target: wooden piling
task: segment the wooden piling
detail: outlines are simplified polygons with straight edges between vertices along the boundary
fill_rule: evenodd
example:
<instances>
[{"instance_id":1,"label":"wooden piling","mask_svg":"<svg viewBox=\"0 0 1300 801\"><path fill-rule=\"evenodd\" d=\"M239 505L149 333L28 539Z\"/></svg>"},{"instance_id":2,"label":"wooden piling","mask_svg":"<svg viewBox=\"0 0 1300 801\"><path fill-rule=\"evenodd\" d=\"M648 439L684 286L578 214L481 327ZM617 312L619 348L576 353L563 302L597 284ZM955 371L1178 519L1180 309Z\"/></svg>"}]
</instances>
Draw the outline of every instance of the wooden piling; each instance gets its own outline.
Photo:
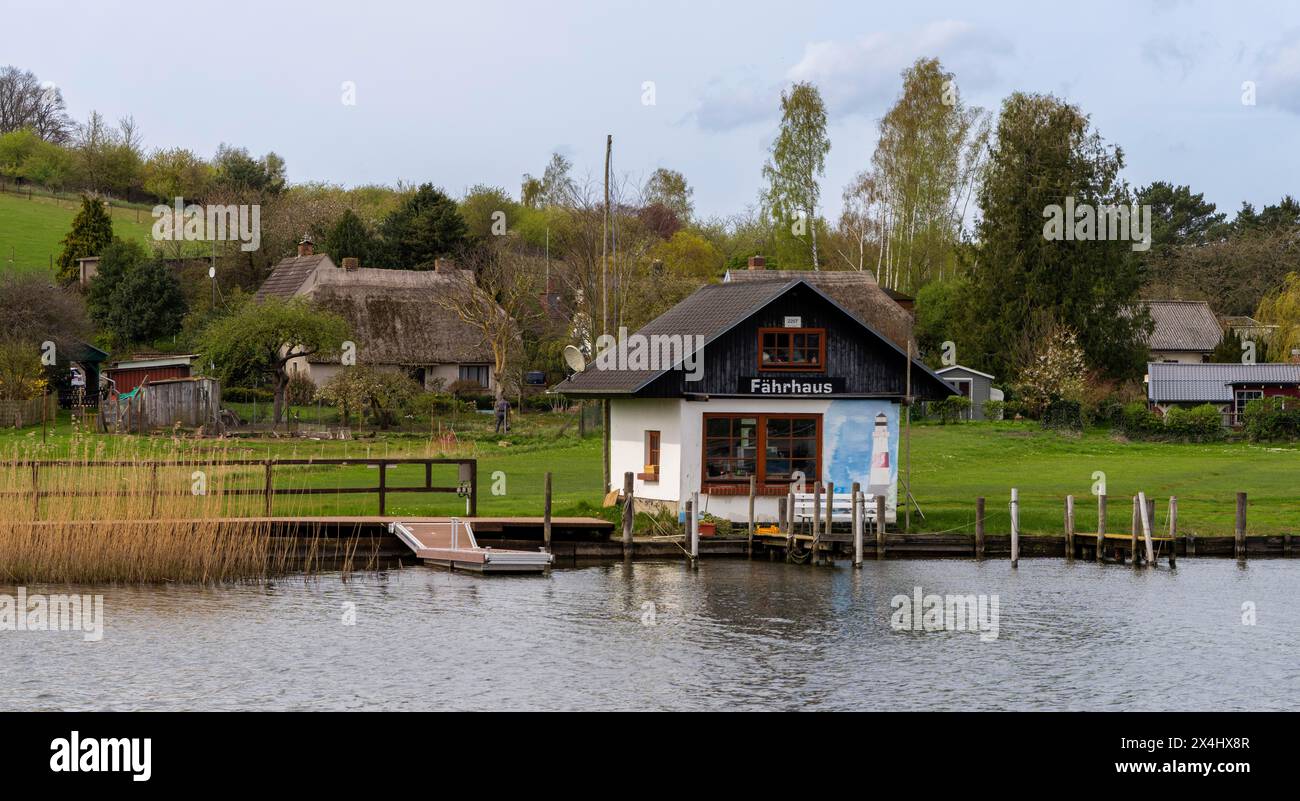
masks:
<instances>
[{"instance_id":1,"label":"wooden piling","mask_svg":"<svg viewBox=\"0 0 1300 801\"><path fill-rule=\"evenodd\" d=\"M756 475L751 475L749 481L748 512L748 525L746 553L748 557L752 557L756 522L755 517L755 504L757 488L757 480Z\"/></svg>"},{"instance_id":2,"label":"wooden piling","mask_svg":"<svg viewBox=\"0 0 1300 801\"><path fill-rule=\"evenodd\" d=\"M886 530L886 500L884 495L877 494L875 499L876 501L876 518L877 522L876 535L876 559L884 559L886 548L885 536Z\"/></svg>"},{"instance_id":3,"label":"wooden piling","mask_svg":"<svg viewBox=\"0 0 1300 801\"><path fill-rule=\"evenodd\" d=\"M543 548L549 553L551 551L552 529L552 472L545 472L544 483Z\"/></svg>"},{"instance_id":4,"label":"wooden piling","mask_svg":"<svg viewBox=\"0 0 1300 801\"><path fill-rule=\"evenodd\" d=\"M1247 496L1246 492L1237 492L1236 497L1236 514L1234 552L1236 558L1244 561L1247 555L1246 550Z\"/></svg>"},{"instance_id":5,"label":"wooden piling","mask_svg":"<svg viewBox=\"0 0 1300 801\"><path fill-rule=\"evenodd\" d=\"M1107 502L1107 496L1104 494L1098 494L1098 515L1097 536L1095 560L1100 563L1103 559L1104 555L1106 526Z\"/></svg>"},{"instance_id":6,"label":"wooden piling","mask_svg":"<svg viewBox=\"0 0 1300 801\"><path fill-rule=\"evenodd\" d=\"M1138 548L1139 529L1140 525L1139 518L1139 501L1138 496L1134 495L1132 501L1131 527L1130 548L1130 554L1132 561L1134 567L1138 567L1140 562L1140 556Z\"/></svg>"},{"instance_id":7,"label":"wooden piling","mask_svg":"<svg viewBox=\"0 0 1300 801\"><path fill-rule=\"evenodd\" d=\"M1011 560L1012 568L1018 568L1019 546L1019 530L1018 521L1019 501L1017 488L1011 488L1010 515Z\"/></svg>"},{"instance_id":8,"label":"wooden piling","mask_svg":"<svg viewBox=\"0 0 1300 801\"><path fill-rule=\"evenodd\" d=\"M818 564L818 553L821 539L823 535L829 538L833 531L834 482L827 481L826 486L825 511L824 530L815 537L812 546L812 554L810 559L811 563Z\"/></svg>"},{"instance_id":9,"label":"wooden piling","mask_svg":"<svg viewBox=\"0 0 1300 801\"><path fill-rule=\"evenodd\" d=\"M634 488L635 473L625 471L623 488L625 500L622 523L622 541L624 558L630 558L632 549L635 511Z\"/></svg>"},{"instance_id":10,"label":"wooden piling","mask_svg":"<svg viewBox=\"0 0 1300 801\"><path fill-rule=\"evenodd\" d=\"M821 523L821 499L822 485L820 481L814 482L811 524L811 532L812 542L815 544L819 536L819 531Z\"/></svg>"},{"instance_id":11,"label":"wooden piling","mask_svg":"<svg viewBox=\"0 0 1300 801\"><path fill-rule=\"evenodd\" d=\"M1169 518L1169 551L1168 560L1170 568L1176 568L1176 546L1177 524L1177 497L1171 496L1169 500L1168 514Z\"/></svg>"},{"instance_id":12,"label":"wooden piling","mask_svg":"<svg viewBox=\"0 0 1300 801\"><path fill-rule=\"evenodd\" d=\"M853 482L851 490L852 524L854 543L854 553L853 566L858 569L862 568L864 543L863 528L864 517L861 507L862 499L860 482Z\"/></svg>"},{"instance_id":13,"label":"wooden piling","mask_svg":"<svg viewBox=\"0 0 1300 801\"><path fill-rule=\"evenodd\" d=\"M1066 556L1067 560L1073 560L1075 555L1074 546L1075 521L1074 500L1074 495L1067 495L1065 503L1065 526Z\"/></svg>"},{"instance_id":14,"label":"wooden piling","mask_svg":"<svg viewBox=\"0 0 1300 801\"><path fill-rule=\"evenodd\" d=\"M699 494L697 492L692 494L691 536L690 541L690 555L692 567L698 567L699 543Z\"/></svg>"},{"instance_id":15,"label":"wooden piling","mask_svg":"<svg viewBox=\"0 0 1300 801\"><path fill-rule=\"evenodd\" d=\"M1152 506L1148 504L1144 491L1138 493L1142 528L1145 547L1145 562L1148 567L1155 566L1154 550L1151 530L1153 523Z\"/></svg>"},{"instance_id":16,"label":"wooden piling","mask_svg":"<svg viewBox=\"0 0 1300 801\"><path fill-rule=\"evenodd\" d=\"M786 515L787 519L786 536L786 559L790 562L795 542L795 518L796 514L795 509L793 492L788 492L786 500Z\"/></svg>"},{"instance_id":17,"label":"wooden piling","mask_svg":"<svg viewBox=\"0 0 1300 801\"><path fill-rule=\"evenodd\" d=\"M975 545L975 556L977 560L983 560L985 553L985 497L977 497L976 502Z\"/></svg>"}]
</instances>

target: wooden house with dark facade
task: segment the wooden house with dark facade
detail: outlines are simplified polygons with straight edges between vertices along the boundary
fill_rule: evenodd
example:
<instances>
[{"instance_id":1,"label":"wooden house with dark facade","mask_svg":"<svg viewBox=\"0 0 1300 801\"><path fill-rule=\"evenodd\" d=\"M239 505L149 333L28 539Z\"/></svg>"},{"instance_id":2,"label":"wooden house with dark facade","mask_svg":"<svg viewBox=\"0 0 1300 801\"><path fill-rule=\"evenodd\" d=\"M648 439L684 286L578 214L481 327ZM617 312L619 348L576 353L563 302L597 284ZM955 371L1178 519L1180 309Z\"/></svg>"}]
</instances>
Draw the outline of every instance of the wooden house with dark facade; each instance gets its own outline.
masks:
<instances>
[{"instance_id":1,"label":"wooden house with dark facade","mask_svg":"<svg viewBox=\"0 0 1300 801\"><path fill-rule=\"evenodd\" d=\"M681 506L698 491L702 512L737 521L747 519L749 478L756 476L759 497L756 511L760 520L777 520L779 499L789 493L792 481L833 481L842 491L859 481L865 491L887 496L887 520L895 519L901 406L909 390L915 399L941 399L956 391L919 361L909 361L906 351L803 277L708 284L619 344L617 358L599 358L551 390L573 397L610 399L611 476L636 473L636 497ZM672 360L645 359L644 348L655 354L674 353Z\"/></svg>"}]
</instances>

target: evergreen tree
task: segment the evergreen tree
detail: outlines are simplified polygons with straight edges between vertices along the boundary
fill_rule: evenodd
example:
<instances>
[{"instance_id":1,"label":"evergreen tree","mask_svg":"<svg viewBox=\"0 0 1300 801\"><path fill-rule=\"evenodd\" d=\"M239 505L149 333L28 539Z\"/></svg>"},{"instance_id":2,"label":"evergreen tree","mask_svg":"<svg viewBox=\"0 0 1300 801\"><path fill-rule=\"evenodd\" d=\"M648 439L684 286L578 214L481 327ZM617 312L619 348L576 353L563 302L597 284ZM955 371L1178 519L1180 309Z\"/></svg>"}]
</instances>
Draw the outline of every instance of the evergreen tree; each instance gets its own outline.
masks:
<instances>
[{"instance_id":1,"label":"evergreen tree","mask_svg":"<svg viewBox=\"0 0 1300 801\"><path fill-rule=\"evenodd\" d=\"M57 280L64 285L71 285L79 280L77 259L99 255L113 240L112 222L103 201L90 195L82 195L82 207L74 219L71 229L62 242L63 249L58 259Z\"/></svg>"},{"instance_id":2,"label":"evergreen tree","mask_svg":"<svg viewBox=\"0 0 1300 801\"><path fill-rule=\"evenodd\" d=\"M116 239L103 251L99 269L88 290L88 309L93 320L107 331L115 341L122 344L145 343L173 335L180 331L188 307L179 282L160 256L151 258L138 242Z\"/></svg>"},{"instance_id":3,"label":"evergreen tree","mask_svg":"<svg viewBox=\"0 0 1300 801\"><path fill-rule=\"evenodd\" d=\"M358 258L362 266L371 267L379 266L375 262L380 254L380 247L377 239L361 218L350 209L346 209L325 235L325 251L337 265L342 265L342 259L349 257Z\"/></svg>"},{"instance_id":4,"label":"evergreen tree","mask_svg":"<svg viewBox=\"0 0 1300 801\"><path fill-rule=\"evenodd\" d=\"M458 252L466 243L467 227L454 201L441 190L427 183L420 186L416 192L383 220L380 230L392 267L400 269L431 269L434 259Z\"/></svg>"}]
</instances>

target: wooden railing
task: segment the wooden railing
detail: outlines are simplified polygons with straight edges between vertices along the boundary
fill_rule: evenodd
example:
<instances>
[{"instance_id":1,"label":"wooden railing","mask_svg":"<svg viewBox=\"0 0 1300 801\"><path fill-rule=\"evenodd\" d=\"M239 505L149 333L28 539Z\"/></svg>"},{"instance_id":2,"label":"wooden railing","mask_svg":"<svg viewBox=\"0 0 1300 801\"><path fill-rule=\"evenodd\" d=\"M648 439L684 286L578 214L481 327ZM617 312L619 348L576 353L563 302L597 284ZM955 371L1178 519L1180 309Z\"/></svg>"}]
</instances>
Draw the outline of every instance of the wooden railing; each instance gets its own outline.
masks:
<instances>
[{"instance_id":1,"label":"wooden railing","mask_svg":"<svg viewBox=\"0 0 1300 801\"><path fill-rule=\"evenodd\" d=\"M467 516L477 516L477 459L397 458L327 458L323 459L239 459L208 462L193 460L39 460L14 462L0 467L31 471L31 490L0 492L0 496L31 496L37 511L43 498L59 497L152 496L152 511L156 512L158 498L192 495L186 490L163 491L159 488L158 471L163 468L218 469L233 467L261 467L264 471L264 480L260 488L244 487L207 489L204 494L221 495L261 495L265 497L265 515L272 516L274 496L282 495L378 494L378 515L386 515L387 495L394 493L455 493L467 499ZM41 473L45 468L138 468L151 470L150 488L145 490L115 489L49 489L41 487ZM274 487L277 468L313 466L364 466L378 468L377 485L348 487ZM388 468L406 465L424 465L424 484L419 486L388 486ZM454 486L435 486L432 482L433 465L458 465L458 483Z\"/></svg>"}]
</instances>

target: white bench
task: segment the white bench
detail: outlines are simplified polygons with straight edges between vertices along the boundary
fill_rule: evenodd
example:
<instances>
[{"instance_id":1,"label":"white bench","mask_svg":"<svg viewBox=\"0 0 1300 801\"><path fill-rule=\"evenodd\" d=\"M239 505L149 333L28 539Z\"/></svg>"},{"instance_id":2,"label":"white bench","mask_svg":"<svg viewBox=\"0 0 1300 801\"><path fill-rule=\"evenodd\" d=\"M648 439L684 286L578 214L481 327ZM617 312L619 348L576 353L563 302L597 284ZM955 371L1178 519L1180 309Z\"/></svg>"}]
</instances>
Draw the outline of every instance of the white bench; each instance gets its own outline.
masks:
<instances>
[{"instance_id":1,"label":"white bench","mask_svg":"<svg viewBox=\"0 0 1300 801\"><path fill-rule=\"evenodd\" d=\"M809 522L818 516L824 527L826 520L827 495L816 496L812 493L794 493L791 519L796 522ZM843 493L835 492L830 502L832 522L852 523L852 493ZM861 493L860 498L864 507L862 512L864 523L874 523L876 519L876 500L873 494ZM813 501L817 497L816 505Z\"/></svg>"}]
</instances>

